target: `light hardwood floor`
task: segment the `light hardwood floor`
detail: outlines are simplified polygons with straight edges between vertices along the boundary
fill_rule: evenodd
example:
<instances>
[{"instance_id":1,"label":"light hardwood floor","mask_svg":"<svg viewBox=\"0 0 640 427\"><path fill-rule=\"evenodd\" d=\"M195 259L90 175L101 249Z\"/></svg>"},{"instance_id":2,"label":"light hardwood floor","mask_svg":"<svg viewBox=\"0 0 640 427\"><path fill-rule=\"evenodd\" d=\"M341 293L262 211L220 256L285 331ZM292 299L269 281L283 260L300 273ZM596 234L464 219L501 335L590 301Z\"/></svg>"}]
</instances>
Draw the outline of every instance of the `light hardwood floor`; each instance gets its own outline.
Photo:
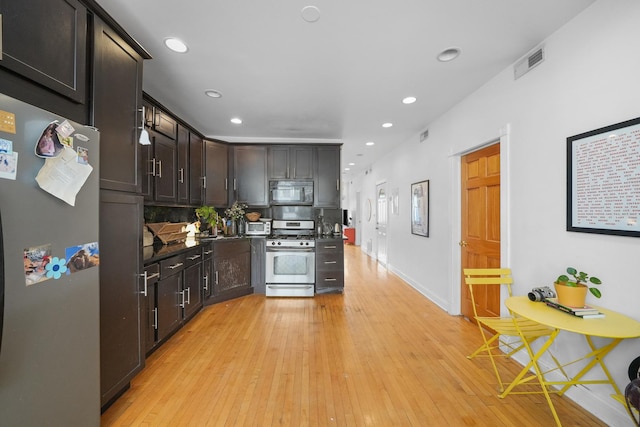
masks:
<instances>
[{"instance_id":1,"label":"light hardwood floor","mask_svg":"<svg viewBox=\"0 0 640 427\"><path fill-rule=\"evenodd\" d=\"M495 377L487 360L465 358L481 344L478 328L461 317L450 316L397 277L381 268L357 247L345 246L346 285L344 295L320 295L310 299L267 299L261 295L253 295L207 307L148 359L146 368L132 381L130 389L102 415L102 426L465 426L551 426L555 423L542 395L521 395L498 399ZM552 396L564 426L601 426L605 425L566 397ZM503 371L515 376L521 367L516 362L507 360L500 364Z\"/></svg>"}]
</instances>

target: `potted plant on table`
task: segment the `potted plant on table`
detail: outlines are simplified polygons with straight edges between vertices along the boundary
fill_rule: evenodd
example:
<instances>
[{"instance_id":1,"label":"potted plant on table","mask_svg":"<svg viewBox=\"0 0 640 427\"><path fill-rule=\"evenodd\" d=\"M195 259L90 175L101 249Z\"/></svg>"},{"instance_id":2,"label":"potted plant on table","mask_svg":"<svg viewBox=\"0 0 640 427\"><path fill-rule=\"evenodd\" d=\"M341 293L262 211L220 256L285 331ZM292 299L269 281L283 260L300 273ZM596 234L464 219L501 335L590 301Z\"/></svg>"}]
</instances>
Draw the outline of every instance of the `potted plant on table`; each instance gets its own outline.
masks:
<instances>
[{"instance_id":1,"label":"potted plant on table","mask_svg":"<svg viewBox=\"0 0 640 427\"><path fill-rule=\"evenodd\" d=\"M200 224L199 228L201 232L207 230L205 229L210 229L210 234L216 237L218 227L222 222L220 216L213 206L208 206L204 205L196 209L195 212Z\"/></svg>"},{"instance_id":2,"label":"potted plant on table","mask_svg":"<svg viewBox=\"0 0 640 427\"><path fill-rule=\"evenodd\" d=\"M582 307L585 305L587 290L597 298L601 298L601 292L598 288L589 286L588 284L600 285L602 283L600 279L593 276L589 276L586 272L579 271L572 267L567 267L566 274L560 275L554 283L559 303L565 305L576 307Z\"/></svg>"}]
</instances>

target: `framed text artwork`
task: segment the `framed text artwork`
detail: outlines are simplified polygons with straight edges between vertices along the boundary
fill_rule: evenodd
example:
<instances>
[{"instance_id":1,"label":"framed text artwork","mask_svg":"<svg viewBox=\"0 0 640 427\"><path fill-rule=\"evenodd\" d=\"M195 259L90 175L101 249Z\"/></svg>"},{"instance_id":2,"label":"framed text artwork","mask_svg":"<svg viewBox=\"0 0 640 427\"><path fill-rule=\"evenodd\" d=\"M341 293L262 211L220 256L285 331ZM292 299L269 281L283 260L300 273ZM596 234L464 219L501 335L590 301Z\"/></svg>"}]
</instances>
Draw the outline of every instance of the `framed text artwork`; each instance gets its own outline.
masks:
<instances>
[{"instance_id":1,"label":"framed text artwork","mask_svg":"<svg viewBox=\"0 0 640 427\"><path fill-rule=\"evenodd\" d=\"M414 234L429 237L429 180L423 181L411 184L411 233Z\"/></svg>"},{"instance_id":2,"label":"framed text artwork","mask_svg":"<svg viewBox=\"0 0 640 427\"><path fill-rule=\"evenodd\" d=\"M567 231L618 235L640 237L640 117L584 133L567 138Z\"/></svg>"}]
</instances>

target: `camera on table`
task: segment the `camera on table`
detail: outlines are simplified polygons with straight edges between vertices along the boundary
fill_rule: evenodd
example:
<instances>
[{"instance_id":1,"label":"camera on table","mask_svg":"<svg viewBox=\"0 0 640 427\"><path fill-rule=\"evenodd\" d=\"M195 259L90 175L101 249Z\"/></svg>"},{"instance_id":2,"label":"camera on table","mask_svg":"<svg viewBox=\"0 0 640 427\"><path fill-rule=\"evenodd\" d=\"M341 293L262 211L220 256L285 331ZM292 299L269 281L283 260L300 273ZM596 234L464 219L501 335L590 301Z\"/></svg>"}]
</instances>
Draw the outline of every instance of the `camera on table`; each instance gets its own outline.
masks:
<instances>
[{"instance_id":1,"label":"camera on table","mask_svg":"<svg viewBox=\"0 0 640 427\"><path fill-rule=\"evenodd\" d=\"M532 301L536 302L543 301L548 298L554 298L557 296L550 287L546 286L542 287L533 288L528 294L528 298Z\"/></svg>"}]
</instances>

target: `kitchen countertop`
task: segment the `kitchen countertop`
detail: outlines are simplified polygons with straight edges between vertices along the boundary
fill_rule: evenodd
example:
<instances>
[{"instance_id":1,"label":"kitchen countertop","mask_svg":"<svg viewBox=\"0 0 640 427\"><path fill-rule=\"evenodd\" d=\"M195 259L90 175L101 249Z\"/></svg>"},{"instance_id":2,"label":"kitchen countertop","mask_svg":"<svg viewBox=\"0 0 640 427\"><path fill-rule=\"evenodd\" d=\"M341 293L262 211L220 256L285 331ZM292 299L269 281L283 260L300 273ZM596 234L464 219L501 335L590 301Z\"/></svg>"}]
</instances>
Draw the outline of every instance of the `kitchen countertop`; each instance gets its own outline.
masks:
<instances>
[{"instance_id":1,"label":"kitchen countertop","mask_svg":"<svg viewBox=\"0 0 640 427\"><path fill-rule=\"evenodd\" d=\"M155 241L153 246L148 246L143 248L143 263L147 265L192 249L211 242L222 242L243 239L265 239L267 236L248 236L234 236L230 237L224 236L199 238L195 239L188 239L183 242L165 245L158 241ZM339 235L329 234L331 235L316 236L315 241L334 240L345 240L348 238L343 234Z\"/></svg>"},{"instance_id":2,"label":"kitchen countertop","mask_svg":"<svg viewBox=\"0 0 640 427\"><path fill-rule=\"evenodd\" d=\"M249 236L234 236L230 237L221 236L217 237L211 237L195 239L190 237L186 241L172 244L165 245L160 242L155 241L153 246L148 246L143 248L143 263L146 265L192 249L211 242L220 242L237 240L242 239L249 239Z\"/></svg>"},{"instance_id":3,"label":"kitchen countertop","mask_svg":"<svg viewBox=\"0 0 640 427\"><path fill-rule=\"evenodd\" d=\"M314 238L318 241L327 240L337 240L335 239L342 240L346 240L347 238L347 236L343 234L334 235L336 234L331 234L329 235L317 236Z\"/></svg>"}]
</instances>

